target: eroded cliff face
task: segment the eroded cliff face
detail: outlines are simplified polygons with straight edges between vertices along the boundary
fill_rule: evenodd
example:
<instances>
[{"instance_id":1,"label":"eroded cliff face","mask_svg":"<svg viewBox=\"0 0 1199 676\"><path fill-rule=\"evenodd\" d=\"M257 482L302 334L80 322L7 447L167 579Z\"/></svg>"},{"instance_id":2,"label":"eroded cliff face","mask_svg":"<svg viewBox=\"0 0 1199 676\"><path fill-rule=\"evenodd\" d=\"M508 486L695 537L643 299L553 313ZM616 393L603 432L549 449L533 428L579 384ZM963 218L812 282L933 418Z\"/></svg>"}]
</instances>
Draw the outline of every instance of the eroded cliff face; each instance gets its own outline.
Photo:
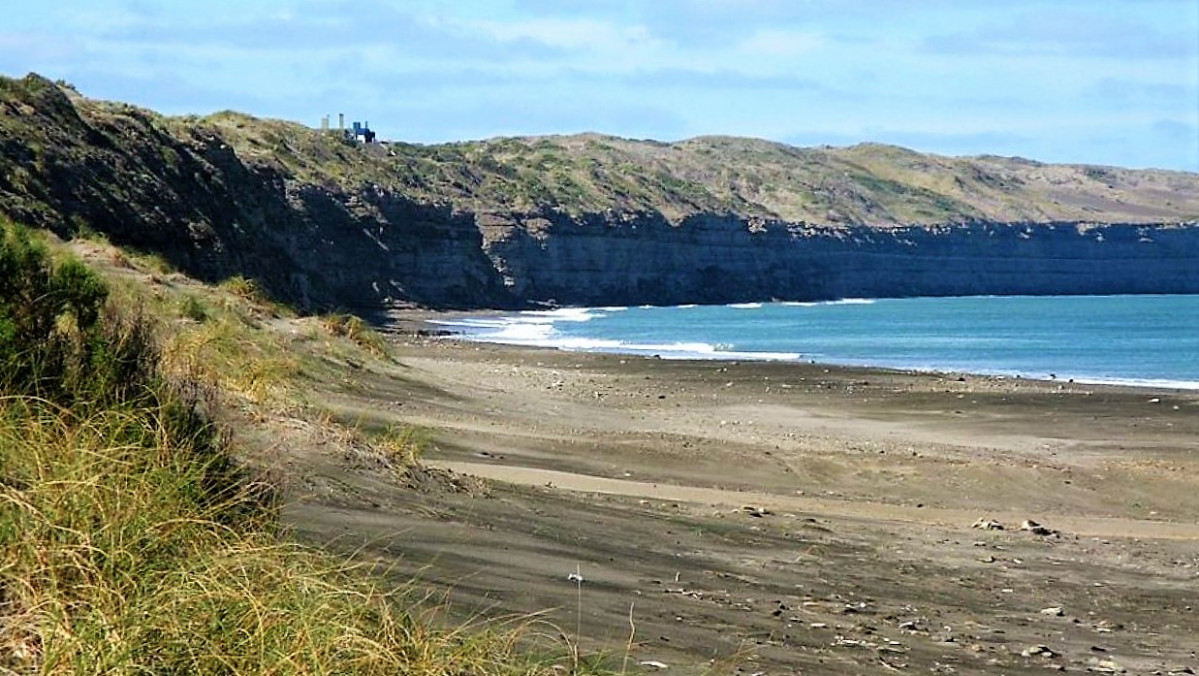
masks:
<instances>
[{"instance_id":1,"label":"eroded cliff face","mask_svg":"<svg viewBox=\"0 0 1199 676\"><path fill-rule=\"evenodd\" d=\"M679 199L659 209L631 208L579 209L577 204L517 208L499 197L540 176L451 148L354 147L295 125L232 115L202 120L167 118L124 105L89 101L34 75L19 81L0 78L0 215L68 237L91 230L122 244L158 253L183 271L209 282L240 274L258 281L272 296L307 310L348 309L360 312L409 304L441 308L511 308L550 304L598 305L697 303L929 295L1022 294L1199 293L1199 223L1152 223L1004 222L960 212L944 225L848 224L814 225L754 214L706 211ZM1156 172L1143 177L1154 190L1137 194L1139 213L1150 213L1153 198L1189 205L1199 194L1199 176ZM1105 177L1124 196L1139 183L1134 171ZM592 200L615 199L626 184L591 184ZM923 208L925 194L896 191L916 202L894 202L890 210ZM671 198L641 187L641 202ZM1036 165L1036 172L1052 175L1053 165Z\"/></svg>"},{"instance_id":2,"label":"eroded cliff face","mask_svg":"<svg viewBox=\"0 0 1199 676\"><path fill-rule=\"evenodd\" d=\"M202 125L173 125L145 111L117 104L89 105L41 78L31 77L21 81L6 81L0 97L0 213L27 225L49 229L64 237L95 230L118 244L157 253L179 269L209 282L240 274L256 281L271 295L305 310L372 309L401 303L462 307L509 306L514 303L481 247L481 237L471 213L456 213L447 205L422 203L369 183L352 190L297 180L277 163L240 155L216 129Z\"/></svg>"},{"instance_id":3,"label":"eroded cliff face","mask_svg":"<svg viewBox=\"0 0 1199 676\"><path fill-rule=\"evenodd\" d=\"M1066 223L1042 224L979 223L880 230L868 227L830 228L719 216L696 216L675 226L654 215L595 215L580 220L551 213L504 222L494 219L482 225L486 250L512 292L521 299L579 305L706 303L870 297L1027 294L1199 293L1199 225L1092 224Z\"/></svg>"}]
</instances>

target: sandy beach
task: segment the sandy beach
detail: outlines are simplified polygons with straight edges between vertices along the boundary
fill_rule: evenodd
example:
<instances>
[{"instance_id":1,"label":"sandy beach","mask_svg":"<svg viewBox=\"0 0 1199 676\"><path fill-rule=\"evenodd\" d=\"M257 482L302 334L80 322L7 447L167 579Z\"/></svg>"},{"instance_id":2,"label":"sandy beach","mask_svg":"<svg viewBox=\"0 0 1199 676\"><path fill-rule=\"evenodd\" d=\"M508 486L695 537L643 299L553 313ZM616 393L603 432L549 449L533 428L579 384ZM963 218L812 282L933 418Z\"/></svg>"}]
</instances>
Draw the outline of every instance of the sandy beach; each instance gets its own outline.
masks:
<instances>
[{"instance_id":1,"label":"sandy beach","mask_svg":"<svg viewBox=\"0 0 1199 676\"><path fill-rule=\"evenodd\" d=\"M584 651L603 651L642 670L675 673L1013 673L1047 668L1079 672L1180 673L1199 665L1199 435L1199 393L781 363L688 362L479 345L402 333L393 336L395 365L361 369L319 397L337 417L371 430L397 424L419 426L430 438L425 472L401 485L379 469L314 446L289 460L297 492L286 513L299 535L378 561L392 574L444 595L454 616L536 616L546 632L577 635Z\"/></svg>"}]
</instances>

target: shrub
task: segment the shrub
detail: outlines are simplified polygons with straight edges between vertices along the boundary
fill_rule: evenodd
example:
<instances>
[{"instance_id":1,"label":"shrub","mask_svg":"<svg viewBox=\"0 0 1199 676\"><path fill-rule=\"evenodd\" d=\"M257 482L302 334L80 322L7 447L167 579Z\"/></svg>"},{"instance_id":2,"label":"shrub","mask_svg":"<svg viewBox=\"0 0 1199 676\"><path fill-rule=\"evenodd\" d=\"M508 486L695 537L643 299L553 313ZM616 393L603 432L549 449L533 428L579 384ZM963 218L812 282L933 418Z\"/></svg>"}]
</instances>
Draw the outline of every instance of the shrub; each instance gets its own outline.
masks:
<instances>
[{"instance_id":1,"label":"shrub","mask_svg":"<svg viewBox=\"0 0 1199 676\"><path fill-rule=\"evenodd\" d=\"M32 239L29 231L10 223L0 223L0 383L6 392L25 392L61 405L69 405L82 398L102 396L108 383L93 386L93 380L120 376L141 363L153 361L153 355L137 353L149 345L138 343L141 337L137 330L111 333L110 328L126 329L100 322L109 292L101 280L77 260L67 260L55 266L44 246Z\"/></svg>"},{"instance_id":2,"label":"shrub","mask_svg":"<svg viewBox=\"0 0 1199 676\"><path fill-rule=\"evenodd\" d=\"M77 260L68 259L56 264L45 247L35 242L26 229L5 222L0 240L0 384L6 397L45 409L45 415L62 417L99 415L107 411L133 412L149 418L146 425L121 425L119 441L134 448L161 448L165 443L201 468L197 487L212 500L221 500L238 489L245 478L227 453L221 433L209 420L207 411L214 407L212 392L192 383L172 383L161 377L159 344L155 327L149 318L139 312L123 312L106 302L110 292L102 280Z\"/></svg>"}]
</instances>

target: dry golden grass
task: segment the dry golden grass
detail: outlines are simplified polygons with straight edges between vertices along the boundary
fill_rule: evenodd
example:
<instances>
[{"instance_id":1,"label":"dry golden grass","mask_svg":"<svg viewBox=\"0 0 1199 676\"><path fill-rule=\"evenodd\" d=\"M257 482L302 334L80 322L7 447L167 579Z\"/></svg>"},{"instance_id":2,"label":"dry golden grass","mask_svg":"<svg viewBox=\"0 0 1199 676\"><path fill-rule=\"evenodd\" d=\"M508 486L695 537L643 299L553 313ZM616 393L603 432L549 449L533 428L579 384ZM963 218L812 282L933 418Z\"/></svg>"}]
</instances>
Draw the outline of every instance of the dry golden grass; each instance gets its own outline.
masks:
<instances>
[{"instance_id":1,"label":"dry golden grass","mask_svg":"<svg viewBox=\"0 0 1199 676\"><path fill-rule=\"evenodd\" d=\"M386 590L365 568L277 539L273 514L252 481L215 495L205 491L213 459L172 438L156 411L108 411L82 418L25 399L0 400L0 553L0 668L9 672L51 674L126 673L399 674L531 674L552 672L552 660L530 658L520 652L525 635L518 628L483 625L438 630L435 617L405 610L413 605L409 590Z\"/></svg>"},{"instance_id":2,"label":"dry golden grass","mask_svg":"<svg viewBox=\"0 0 1199 676\"><path fill-rule=\"evenodd\" d=\"M101 250L92 259L111 262L112 293L102 322L133 323L148 341L156 330L162 347L96 351L139 359L132 382L105 380L80 391L90 395L57 404L10 387L0 397L0 674L409 674L415 676L539 674L594 671L558 633L539 631L535 618L453 624L411 588L387 588L368 563L354 563L289 541L277 516L278 490L240 465L224 431L210 421L215 399L236 397L251 408L290 402L303 385L303 360L331 348L366 351L353 340L319 343L320 332L283 332L271 327L277 315L254 298L171 278L135 255L114 257ZM400 427L373 441L373 449L401 472L419 458L421 431ZM122 341L122 330L95 332L96 340ZM0 317L12 301L0 287ZM9 374L0 371L0 383L23 383Z\"/></svg>"}]
</instances>

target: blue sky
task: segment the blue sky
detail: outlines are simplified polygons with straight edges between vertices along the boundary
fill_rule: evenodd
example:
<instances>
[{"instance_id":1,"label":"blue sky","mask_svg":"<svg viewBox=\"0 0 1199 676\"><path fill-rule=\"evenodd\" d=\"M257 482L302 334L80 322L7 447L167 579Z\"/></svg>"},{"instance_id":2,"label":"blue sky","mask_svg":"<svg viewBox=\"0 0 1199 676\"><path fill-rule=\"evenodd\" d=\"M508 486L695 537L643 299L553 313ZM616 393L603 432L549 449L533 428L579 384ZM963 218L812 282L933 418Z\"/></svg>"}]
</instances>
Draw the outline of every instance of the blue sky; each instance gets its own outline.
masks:
<instances>
[{"instance_id":1,"label":"blue sky","mask_svg":"<svg viewBox=\"0 0 1199 676\"><path fill-rule=\"evenodd\" d=\"M1199 0L422 0L297 1L293 0L51 0L8 7L0 17L0 73L18 77L30 71L69 81L88 96L127 101L168 113L203 113L226 109L317 124L324 113L368 120L384 138L431 142L509 135L591 131L667 141L708 134L755 136L800 145L885 142L948 155L1001 154L1051 161L1199 170Z\"/></svg>"}]
</instances>

